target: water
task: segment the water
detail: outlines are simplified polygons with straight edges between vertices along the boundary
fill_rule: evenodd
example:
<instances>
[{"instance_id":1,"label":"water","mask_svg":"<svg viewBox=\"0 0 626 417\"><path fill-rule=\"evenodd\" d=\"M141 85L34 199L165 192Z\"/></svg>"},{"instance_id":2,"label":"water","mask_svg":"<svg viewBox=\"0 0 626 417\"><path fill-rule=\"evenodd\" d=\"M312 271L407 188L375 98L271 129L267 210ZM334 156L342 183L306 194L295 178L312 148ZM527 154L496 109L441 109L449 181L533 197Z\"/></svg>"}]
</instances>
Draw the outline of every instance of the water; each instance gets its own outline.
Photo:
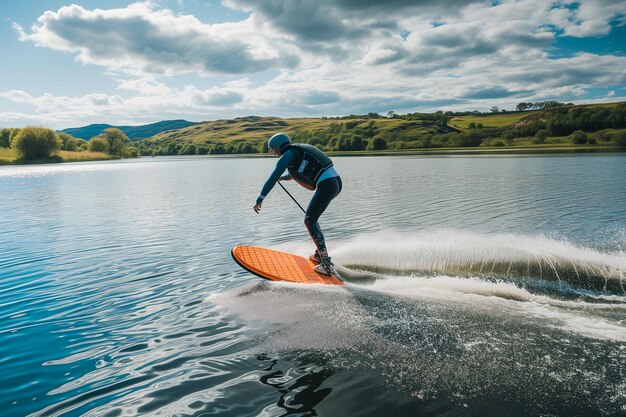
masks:
<instances>
[{"instance_id":1,"label":"water","mask_svg":"<svg viewBox=\"0 0 626 417\"><path fill-rule=\"evenodd\" d=\"M0 167L0 363L3 377L0 386L0 409L8 416L95 416L174 415L248 416L511 415L623 415L626 411L626 154L363 157L335 158L345 188L321 220L332 255L349 284L343 288L267 283L240 269L228 253L234 244L255 244L306 254L312 251L298 207L276 187L257 216L251 207L275 160L268 158L149 158L131 161ZM289 183L289 189L303 204L311 194Z\"/></svg>"}]
</instances>

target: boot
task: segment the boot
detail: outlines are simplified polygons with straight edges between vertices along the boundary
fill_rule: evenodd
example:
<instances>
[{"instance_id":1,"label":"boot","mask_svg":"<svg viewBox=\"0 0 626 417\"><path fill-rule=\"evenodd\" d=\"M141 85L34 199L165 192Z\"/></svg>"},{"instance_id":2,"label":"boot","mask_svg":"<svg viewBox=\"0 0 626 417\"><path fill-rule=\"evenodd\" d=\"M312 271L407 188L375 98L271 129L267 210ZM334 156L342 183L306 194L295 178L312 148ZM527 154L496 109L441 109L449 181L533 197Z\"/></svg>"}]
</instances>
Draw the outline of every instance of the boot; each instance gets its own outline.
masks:
<instances>
[{"instance_id":1,"label":"boot","mask_svg":"<svg viewBox=\"0 0 626 417\"><path fill-rule=\"evenodd\" d=\"M321 261L318 250L316 249L314 254L309 256L309 260L316 264L320 264L321 262Z\"/></svg>"},{"instance_id":2,"label":"boot","mask_svg":"<svg viewBox=\"0 0 626 417\"><path fill-rule=\"evenodd\" d=\"M320 260L320 264L314 267L314 271L320 274L329 276L334 274L334 270L333 265L329 256L325 253L320 254L318 253Z\"/></svg>"}]
</instances>

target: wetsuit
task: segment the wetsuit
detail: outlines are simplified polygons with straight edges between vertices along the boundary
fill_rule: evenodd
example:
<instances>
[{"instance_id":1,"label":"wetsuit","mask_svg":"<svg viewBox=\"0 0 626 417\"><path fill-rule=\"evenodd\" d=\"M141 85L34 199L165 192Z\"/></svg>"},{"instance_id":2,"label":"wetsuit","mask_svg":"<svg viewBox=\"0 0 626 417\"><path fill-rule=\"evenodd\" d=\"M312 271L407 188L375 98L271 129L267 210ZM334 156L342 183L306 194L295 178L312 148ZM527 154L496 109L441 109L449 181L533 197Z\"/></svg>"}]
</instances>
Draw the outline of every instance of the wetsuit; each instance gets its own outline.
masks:
<instances>
[{"instance_id":1,"label":"wetsuit","mask_svg":"<svg viewBox=\"0 0 626 417\"><path fill-rule=\"evenodd\" d=\"M323 168L315 183L309 185L301 184L307 188L311 186L315 189L315 193L308 206L306 212L304 222L310 235L314 242L320 254L327 254L327 250L324 237L318 222L319 218L326 209L331 201L341 192L342 186L341 178L332 165ZM286 180L292 179L292 176L288 174L281 177L284 172L289 169L291 171L302 160L301 149L297 144L289 147L281 156L276 165L276 167L264 185L260 195L255 202L260 205L279 179Z\"/></svg>"}]
</instances>

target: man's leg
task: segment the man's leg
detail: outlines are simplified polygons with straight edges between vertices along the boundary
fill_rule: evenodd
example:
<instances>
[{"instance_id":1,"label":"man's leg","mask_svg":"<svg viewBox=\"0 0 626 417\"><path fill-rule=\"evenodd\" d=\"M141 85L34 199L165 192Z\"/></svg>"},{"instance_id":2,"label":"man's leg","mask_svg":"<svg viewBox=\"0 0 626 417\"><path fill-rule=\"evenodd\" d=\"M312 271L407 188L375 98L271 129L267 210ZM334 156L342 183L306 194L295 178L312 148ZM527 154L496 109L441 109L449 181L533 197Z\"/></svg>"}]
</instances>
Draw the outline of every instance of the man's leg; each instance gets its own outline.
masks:
<instances>
[{"instance_id":1,"label":"man's leg","mask_svg":"<svg viewBox=\"0 0 626 417\"><path fill-rule=\"evenodd\" d=\"M324 236L319 225L318 219L328 206L331 200L338 195L341 190L341 184L340 179L336 177L322 181L318 186L316 191L307 208L304 222L311 237L316 246L321 261L330 265L330 258L328 255Z\"/></svg>"}]
</instances>

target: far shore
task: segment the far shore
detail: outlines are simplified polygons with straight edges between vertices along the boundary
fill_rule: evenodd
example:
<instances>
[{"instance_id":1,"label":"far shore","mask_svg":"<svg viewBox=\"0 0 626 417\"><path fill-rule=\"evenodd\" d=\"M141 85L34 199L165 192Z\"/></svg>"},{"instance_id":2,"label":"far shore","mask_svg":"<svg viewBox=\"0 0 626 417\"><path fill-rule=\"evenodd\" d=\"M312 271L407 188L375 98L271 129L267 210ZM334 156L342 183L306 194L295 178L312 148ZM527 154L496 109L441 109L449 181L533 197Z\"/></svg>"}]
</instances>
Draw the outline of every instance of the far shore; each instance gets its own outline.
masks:
<instances>
[{"instance_id":1,"label":"far shore","mask_svg":"<svg viewBox=\"0 0 626 417\"><path fill-rule=\"evenodd\" d=\"M577 153L589 153L604 152L613 153L626 152L626 147L595 145L567 145L562 146L546 145L510 147L477 147L455 148L435 148L392 150L344 151L330 151L326 153L331 156L389 156L432 155L479 154L517 154L566 153L570 154ZM89 162L118 160L119 158L100 153L85 153L82 158L78 157L69 158L58 155L51 158L31 161L19 160L8 161L0 159L0 166L34 165L79 162ZM200 157L223 158L253 158L274 157L268 153L251 153L247 154L223 154L187 155L142 156L141 159L162 158L189 158Z\"/></svg>"}]
</instances>

